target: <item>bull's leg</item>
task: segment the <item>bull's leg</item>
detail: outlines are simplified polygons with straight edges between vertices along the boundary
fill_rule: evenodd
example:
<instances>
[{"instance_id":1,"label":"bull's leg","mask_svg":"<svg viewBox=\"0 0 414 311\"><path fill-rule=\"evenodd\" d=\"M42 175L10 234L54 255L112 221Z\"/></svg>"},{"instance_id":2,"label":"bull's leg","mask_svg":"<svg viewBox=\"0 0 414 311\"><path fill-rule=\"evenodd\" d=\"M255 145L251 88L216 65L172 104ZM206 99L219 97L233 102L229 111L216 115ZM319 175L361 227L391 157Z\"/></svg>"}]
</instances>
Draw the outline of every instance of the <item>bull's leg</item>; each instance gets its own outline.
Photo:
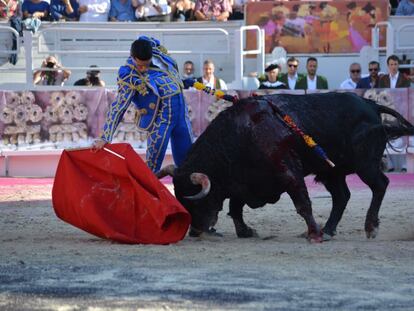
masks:
<instances>
[{"instance_id":1,"label":"bull's leg","mask_svg":"<svg viewBox=\"0 0 414 311\"><path fill-rule=\"evenodd\" d=\"M303 217L308 227L308 239L312 242L322 242L322 232L316 222L313 216L311 204L306 185L303 178L299 180L293 180L291 183L293 186L287 191L293 202L297 211L297 213Z\"/></svg>"},{"instance_id":2,"label":"bull's leg","mask_svg":"<svg viewBox=\"0 0 414 311\"><path fill-rule=\"evenodd\" d=\"M358 176L360 177L363 182L369 186L373 194L370 206L366 216L365 225L365 229L367 238L375 238L378 232L379 222L378 216L380 207L388 185L390 180L380 171L379 167L372 167L370 168L366 168L363 170L357 171Z\"/></svg>"},{"instance_id":3,"label":"bull's leg","mask_svg":"<svg viewBox=\"0 0 414 311\"><path fill-rule=\"evenodd\" d=\"M236 233L239 238L249 238L257 235L255 230L246 225L243 218L243 210L244 202L241 201L235 198L231 198L229 204L229 214L232 218L235 226Z\"/></svg>"},{"instance_id":4,"label":"bull's leg","mask_svg":"<svg viewBox=\"0 0 414 311\"><path fill-rule=\"evenodd\" d=\"M322 230L324 234L324 240L328 240L336 234L336 228L338 224L342 217L343 213L350 198L350 192L348 187L346 183L346 175L341 175L339 176L331 176L324 180L323 182L326 188L330 193L332 197L332 209L329 217L327 222Z\"/></svg>"}]
</instances>

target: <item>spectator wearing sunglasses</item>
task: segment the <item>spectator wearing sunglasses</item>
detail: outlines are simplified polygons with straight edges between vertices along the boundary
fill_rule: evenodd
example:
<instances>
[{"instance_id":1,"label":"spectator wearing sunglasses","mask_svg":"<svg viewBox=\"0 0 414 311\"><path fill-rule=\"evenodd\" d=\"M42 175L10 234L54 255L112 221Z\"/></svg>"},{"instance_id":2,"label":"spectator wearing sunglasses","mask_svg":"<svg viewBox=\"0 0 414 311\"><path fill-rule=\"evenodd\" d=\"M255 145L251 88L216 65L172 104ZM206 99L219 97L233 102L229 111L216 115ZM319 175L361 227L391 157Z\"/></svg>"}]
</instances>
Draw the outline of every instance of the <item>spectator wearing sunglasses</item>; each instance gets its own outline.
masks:
<instances>
[{"instance_id":1,"label":"spectator wearing sunglasses","mask_svg":"<svg viewBox=\"0 0 414 311\"><path fill-rule=\"evenodd\" d=\"M347 79L340 84L340 89L354 89L357 87L357 83L361 80L361 67L359 63L352 63L349 68L349 70L350 78Z\"/></svg>"},{"instance_id":2,"label":"spectator wearing sunglasses","mask_svg":"<svg viewBox=\"0 0 414 311\"><path fill-rule=\"evenodd\" d=\"M370 75L366 77L361 79L360 80L357 84L357 88L360 89L365 89L378 88L379 86L379 80L380 64L376 61L371 61L368 66L369 74Z\"/></svg>"},{"instance_id":3,"label":"spectator wearing sunglasses","mask_svg":"<svg viewBox=\"0 0 414 311\"><path fill-rule=\"evenodd\" d=\"M305 76L304 75L297 72L298 70L299 61L298 59L294 57L290 57L287 61L287 73L284 73L280 74L278 80L285 84L289 89L293 90L295 89L297 80L302 78Z\"/></svg>"}]
</instances>

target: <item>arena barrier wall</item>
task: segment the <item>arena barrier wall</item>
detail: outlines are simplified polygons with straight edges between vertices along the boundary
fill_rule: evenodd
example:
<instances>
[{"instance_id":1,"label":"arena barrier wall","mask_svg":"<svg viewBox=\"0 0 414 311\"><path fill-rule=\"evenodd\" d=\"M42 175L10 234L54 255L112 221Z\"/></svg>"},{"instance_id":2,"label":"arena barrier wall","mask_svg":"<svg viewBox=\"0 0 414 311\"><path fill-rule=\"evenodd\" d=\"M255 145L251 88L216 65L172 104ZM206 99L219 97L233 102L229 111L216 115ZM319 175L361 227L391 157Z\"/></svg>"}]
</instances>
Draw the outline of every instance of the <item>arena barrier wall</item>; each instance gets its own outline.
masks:
<instances>
[{"instance_id":1,"label":"arena barrier wall","mask_svg":"<svg viewBox=\"0 0 414 311\"><path fill-rule=\"evenodd\" d=\"M116 92L105 88L52 91L26 91L22 92L0 91L0 132L1 136L0 149L0 176L53 176L61 150L69 148L83 148L91 145L94 139L100 136L109 104L115 100ZM208 94L194 90L185 90L184 94L188 105L194 136L198 137L219 112L229 107L232 103L214 97ZM414 123L414 89L387 89L351 90L359 95L373 99L379 103L395 109L407 119ZM114 136L114 142L129 142L144 158L146 146L146 134L138 132L135 125L139 112L132 105L125 114L123 120ZM408 172L414 172L414 137L405 137L393 142L393 148L388 148L388 152L393 153L407 154ZM256 90L256 94L288 93L304 95L305 91L275 90ZM252 95L254 91L242 91L232 90L227 93L243 98ZM172 162L169 149L167 161Z\"/></svg>"}]
</instances>

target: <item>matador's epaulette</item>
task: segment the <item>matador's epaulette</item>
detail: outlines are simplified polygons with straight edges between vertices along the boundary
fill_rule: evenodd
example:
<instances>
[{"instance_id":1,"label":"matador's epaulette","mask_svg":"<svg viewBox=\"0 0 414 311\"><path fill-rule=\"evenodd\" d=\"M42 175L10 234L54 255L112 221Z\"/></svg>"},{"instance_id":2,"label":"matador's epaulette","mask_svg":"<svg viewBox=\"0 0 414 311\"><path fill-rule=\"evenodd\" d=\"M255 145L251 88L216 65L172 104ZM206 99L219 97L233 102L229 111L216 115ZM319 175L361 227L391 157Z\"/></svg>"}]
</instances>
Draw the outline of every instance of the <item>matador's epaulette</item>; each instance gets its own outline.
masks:
<instances>
[{"instance_id":1,"label":"matador's epaulette","mask_svg":"<svg viewBox=\"0 0 414 311\"><path fill-rule=\"evenodd\" d=\"M127 73L121 74L122 73L119 74L117 83L119 88L120 87L128 87L132 90L133 90L137 91L140 95L144 96L148 94L149 92L147 88L147 86L149 83L149 76L147 75L143 75L136 71L133 65L129 64L125 65L131 70Z\"/></svg>"},{"instance_id":2,"label":"matador's epaulette","mask_svg":"<svg viewBox=\"0 0 414 311\"><path fill-rule=\"evenodd\" d=\"M159 45L157 48L158 50L164 54L169 55L167 48L163 47L165 46Z\"/></svg>"}]
</instances>

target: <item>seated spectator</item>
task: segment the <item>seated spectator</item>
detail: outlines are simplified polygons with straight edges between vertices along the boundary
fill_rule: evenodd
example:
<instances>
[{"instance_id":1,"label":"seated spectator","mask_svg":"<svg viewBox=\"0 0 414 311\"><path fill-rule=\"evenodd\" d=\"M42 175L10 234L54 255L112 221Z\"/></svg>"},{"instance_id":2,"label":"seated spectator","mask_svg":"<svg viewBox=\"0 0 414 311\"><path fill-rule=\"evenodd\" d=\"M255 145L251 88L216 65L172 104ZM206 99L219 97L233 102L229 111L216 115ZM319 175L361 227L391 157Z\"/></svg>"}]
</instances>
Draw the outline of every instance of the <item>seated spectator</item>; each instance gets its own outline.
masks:
<instances>
[{"instance_id":1,"label":"seated spectator","mask_svg":"<svg viewBox=\"0 0 414 311\"><path fill-rule=\"evenodd\" d=\"M69 70L63 68L59 63L55 57L50 56L43 60L41 67L49 69L55 69L54 71L48 70L39 70L34 73L33 79L33 83L37 85L55 85L62 86L69 77L71 73Z\"/></svg>"},{"instance_id":2,"label":"seated spectator","mask_svg":"<svg viewBox=\"0 0 414 311\"><path fill-rule=\"evenodd\" d=\"M49 18L49 12L50 10L49 3L45 1L39 0L25 0L22 5L23 18L25 19L32 18L30 19L48 20Z\"/></svg>"},{"instance_id":3,"label":"seated spectator","mask_svg":"<svg viewBox=\"0 0 414 311\"><path fill-rule=\"evenodd\" d=\"M172 20L175 21L188 21L193 19L194 10L195 4L193 1L189 0L176 0L171 2Z\"/></svg>"},{"instance_id":4,"label":"seated spectator","mask_svg":"<svg viewBox=\"0 0 414 311\"><path fill-rule=\"evenodd\" d=\"M79 10L80 16L79 21L84 22L107 22L109 14L110 6L110 0L79 0Z\"/></svg>"},{"instance_id":5,"label":"seated spectator","mask_svg":"<svg viewBox=\"0 0 414 311\"><path fill-rule=\"evenodd\" d=\"M77 0L51 0L50 9L50 16L52 21L57 21L61 20L68 21L75 21L79 19L79 5Z\"/></svg>"},{"instance_id":6,"label":"seated spectator","mask_svg":"<svg viewBox=\"0 0 414 311\"><path fill-rule=\"evenodd\" d=\"M227 21L229 16L232 11L232 9L228 0L197 0L195 6L195 10L194 14L197 21Z\"/></svg>"},{"instance_id":7,"label":"seated spectator","mask_svg":"<svg viewBox=\"0 0 414 311\"><path fill-rule=\"evenodd\" d=\"M220 90L227 90L227 86L225 82L221 79L215 76L215 67L213 61L209 60L205 60L203 66L203 76L197 79L197 81L203 83L204 85L213 89Z\"/></svg>"},{"instance_id":8,"label":"seated spectator","mask_svg":"<svg viewBox=\"0 0 414 311\"><path fill-rule=\"evenodd\" d=\"M382 88L399 88L410 87L411 82L401 74L399 72L399 62L400 62L399 58L395 55L392 55L387 58L387 65L389 74L382 75L379 79L379 87Z\"/></svg>"},{"instance_id":9,"label":"seated spectator","mask_svg":"<svg viewBox=\"0 0 414 311\"><path fill-rule=\"evenodd\" d=\"M111 0L111 4L109 13L109 17L110 21L117 22L115 21L123 22L134 21L136 20L135 15L135 9L132 4L132 0Z\"/></svg>"},{"instance_id":10,"label":"seated spectator","mask_svg":"<svg viewBox=\"0 0 414 311\"><path fill-rule=\"evenodd\" d=\"M283 83L277 80L279 73L279 66L276 64L270 64L265 68L265 72L267 77L266 81L261 82L259 88L260 89L287 89L287 86Z\"/></svg>"},{"instance_id":11,"label":"seated spectator","mask_svg":"<svg viewBox=\"0 0 414 311\"><path fill-rule=\"evenodd\" d=\"M250 1L253 2L252 0L229 0L229 3L231 7L231 11L228 20L244 20L244 14L245 4Z\"/></svg>"},{"instance_id":12,"label":"seated spectator","mask_svg":"<svg viewBox=\"0 0 414 311\"><path fill-rule=\"evenodd\" d=\"M401 0L398 5L395 15L400 16L414 16L414 0Z\"/></svg>"},{"instance_id":13,"label":"seated spectator","mask_svg":"<svg viewBox=\"0 0 414 311\"><path fill-rule=\"evenodd\" d=\"M328 89L328 83L325 77L318 75L316 75L318 62L317 64L317 59L313 57L309 57L307 60L306 68L307 72L307 74L297 81L296 85L296 89L306 89L310 90L321 89Z\"/></svg>"},{"instance_id":14,"label":"seated spectator","mask_svg":"<svg viewBox=\"0 0 414 311\"><path fill-rule=\"evenodd\" d=\"M287 61L287 68L288 72L286 73L280 74L278 80L284 83L289 89L293 90L295 89L297 80L304 77L304 74L298 73L297 72L299 64L299 60L298 59L294 57L290 57Z\"/></svg>"},{"instance_id":15,"label":"seated spectator","mask_svg":"<svg viewBox=\"0 0 414 311\"><path fill-rule=\"evenodd\" d=\"M92 65L90 66L91 70L87 71L86 76L86 77L76 81L74 84L76 86L92 86L105 87L105 83L104 81L100 79L100 71L98 70L96 65Z\"/></svg>"},{"instance_id":16,"label":"seated spectator","mask_svg":"<svg viewBox=\"0 0 414 311\"><path fill-rule=\"evenodd\" d=\"M355 89L357 85L357 84L361 79L361 67L359 63L352 63L349 68L349 72L350 78L347 79L341 83L339 88L342 89Z\"/></svg>"},{"instance_id":17,"label":"seated spectator","mask_svg":"<svg viewBox=\"0 0 414 311\"><path fill-rule=\"evenodd\" d=\"M194 68L194 63L191 61L186 61L183 66L183 71L182 78L184 86L184 89L188 89L193 86L193 85L196 80L194 73L195 69Z\"/></svg>"},{"instance_id":18,"label":"seated spectator","mask_svg":"<svg viewBox=\"0 0 414 311\"><path fill-rule=\"evenodd\" d=\"M170 21L171 17L171 8L166 0L133 0L133 6L136 7L135 12L135 16L138 21L160 21L158 22L166 21Z\"/></svg>"},{"instance_id":19,"label":"seated spectator","mask_svg":"<svg viewBox=\"0 0 414 311\"><path fill-rule=\"evenodd\" d=\"M0 0L0 21L9 21L10 18L18 15L19 13L19 3L21 2L14 0Z\"/></svg>"},{"instance_id":20,"label":"seated spectator","mask_svg":"<svg viewBox=\"0 0 414 311\"><path fill-rule=\"evenodd\" d=\"M380 64L376 61L371 61L368 66L369 74L369 76L361 79L360 80L357 84L356 88L361 89L379 88L379 78Z\"/></svg>"}]
</instances>

